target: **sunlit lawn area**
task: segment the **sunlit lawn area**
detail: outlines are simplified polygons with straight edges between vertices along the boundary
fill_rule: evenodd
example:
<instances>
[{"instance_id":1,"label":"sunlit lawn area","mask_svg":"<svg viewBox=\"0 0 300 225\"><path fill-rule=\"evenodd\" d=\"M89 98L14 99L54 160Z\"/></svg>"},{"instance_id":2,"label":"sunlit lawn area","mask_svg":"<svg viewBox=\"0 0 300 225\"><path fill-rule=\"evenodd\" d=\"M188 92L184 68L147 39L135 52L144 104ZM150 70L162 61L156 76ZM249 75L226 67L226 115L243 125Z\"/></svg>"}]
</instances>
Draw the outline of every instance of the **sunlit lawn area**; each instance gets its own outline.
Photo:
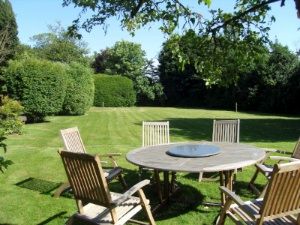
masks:
<instances>
[{"instance_id":1,"label":"sunlit lawn area","mask_svg":"<svg viewBox=\"0 0 300 225\"><path fill-rule=\"evenodd\" d=\"M60 129L76 126L79 127L83 140L89 153L119 152L123 154L118 161L125 170L125 179L130 185L138 182L137 168L125 160L126 153L133 149L141 146L141 121L146 120L170 120L170 133L172 142L211 140L213 118L241 118L241 128L240 141L258 146L284 150L291 152L300 132L300 118L246 113L238 113L227 111L192 109L170 108L92 108L85 116L60 116L47 118L48 122L28 125L25 126L23 135L10 136L7 141L8 151L5 157L15 162L4 174L0 174L0 224L16 224L20 225L41 224L55 224L59 225L64 224L68 217L77 210L74 199L70 193L58 198L51 197L58 185L66 180L65 172L57 151L62 145L59 133ZM218 207L206 207L202 206L202 201L219 201L218 181L212 182L197 182L197 174L189 174L179 173L178 179L181 190L170 204L159 211L155 216L157 224L212 224L219 211ZM245 199L254 197L246 187L254 171L254 167L249 167L238 173L236 185L236 191ZM145 191L151 202L156 202L155 196L150 186ZM120 190L116 181L110 186L115 190ZM264 184L266 180L259 176L258 183Z\"/></svg>"}]
</instances>

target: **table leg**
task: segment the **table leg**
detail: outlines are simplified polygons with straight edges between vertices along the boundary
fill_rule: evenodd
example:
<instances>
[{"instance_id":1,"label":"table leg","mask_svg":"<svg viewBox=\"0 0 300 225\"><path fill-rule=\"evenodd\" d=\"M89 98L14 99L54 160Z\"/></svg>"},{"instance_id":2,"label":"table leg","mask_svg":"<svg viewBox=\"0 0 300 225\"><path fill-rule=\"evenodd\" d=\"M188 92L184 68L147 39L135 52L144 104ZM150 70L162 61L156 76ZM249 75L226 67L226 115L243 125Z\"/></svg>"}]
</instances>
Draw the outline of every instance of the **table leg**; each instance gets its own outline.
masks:
<instances>
[{"instance_id":1,"label":"table leg","mask_svg":"<svg viewBox=\"0 0 300 225\"><path fill-rule=\"evenodd\" d=\"M179 189L176 185L176 172L162 171L154 170L154 178L156 183L158 198L159 196L159 204L153 208L152 209L152 213L154 213L164 205L168 203L170 199L178 190ZM159 177L159 172L163 172L163 185L161 185L160 176ZM170 173L171 175L171 180L170 177Z\"/></svg>"},{"instance_id":2,"label":"table leg","mask_svg":"<svg viewBox=\"0 0 300 225\"><path fill-rule=\"evenodd\" d=\"M163 202L163 198L161 184L159 175L159 171L158 170L154 170L154 177L156 185L157 191L157 192L159 199L160 203L162 203Z\"/></svg>"},{"instance_id":3,"label":"table leg","mask_svg":"<svg viewBox=\"0 0 300 225\"><path fill-rule=\"evenodd\" d=\"M170 182L171 188L170 189L171 193L174 193L176 190L176 185L175 187L176 183L175 185L176 181L176 172L172 172L171 175L171 184Z\"/></svg>"},{"instance_id":4,"label":"table leg","mask_svg":"<svg viewBox=\"0 0 300 225\"><path fill-rule=\"evenodd\" d=\"M224 172L222 171L219 172L220 180L220 186L225 186L224 183L225 185L224 176ZM225 195L221 193L221 205L224 205L225 201Z\"/></svg>"},{"instance_id":5,"label":"table leg","mask_svg":"<svg viewBox=\"0 0 300 225\"><path fill-rule=\"evenodd\" d=\"M169 171L163 171L164 181L164 199L168 200L169 199L170 191L169 175Z\"/></svg>"},{"instance_id":6,"label":"table leg","mask_svg":"<svg viewBox=\"0 0 300 225\"><path fill-rule=\"evenodd\" d=\"M231 192L233 189L233 185L234 171L232 170L228 170L230 171L220 171L220 186L224 186L230 190ZM224 205L226 200L225 195L225 194L221 192L221 201L223 207Z\"/></svg>"}]
</instances>

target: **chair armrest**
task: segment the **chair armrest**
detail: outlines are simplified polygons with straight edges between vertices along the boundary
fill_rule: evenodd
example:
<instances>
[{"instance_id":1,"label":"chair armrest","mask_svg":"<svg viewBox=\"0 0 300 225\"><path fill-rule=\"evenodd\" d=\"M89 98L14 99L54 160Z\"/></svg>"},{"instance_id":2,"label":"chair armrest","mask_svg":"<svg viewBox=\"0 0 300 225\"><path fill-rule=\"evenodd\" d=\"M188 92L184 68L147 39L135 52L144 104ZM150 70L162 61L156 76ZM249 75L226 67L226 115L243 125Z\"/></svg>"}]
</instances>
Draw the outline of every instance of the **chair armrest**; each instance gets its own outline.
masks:
<instances>
[{"instance_id":1,"label":"chair armrest","mask_svg":"<svg viewBox=\"0 0 300 225\"><path fill-rule=\"evenodd\" d=\"M278 151L275 149L265 148L261 148L268 153L274 153Z\"/></svg>"},{"instance_id":2,"label":"chair armrest","mask_svg":"<svg viewBox=\"0 0 300 225\"><path fill-rule=\"evenodd\" d=\"M114 167L118 167L118 165L114 157L117 156L121 156L121 153L107 153L105 154L97 154L100 158L103 157L108 157L111 161Z\"/></svg>"},{"instance_id":3,"label":"chair armrest","mask_svg":"<svg viewBox=\"0 0 300 225\"><path fill-rule=\"evenodd\" d=\"M105 154L96 154L100 157L109 157L120 156L123 154L119 153L107 153Z\"/></svg>"},{"instance_id":4,"label":"chair armrest","mask_svg":"<svg viewBox=\"0 0 300 225\"><path fill-rule=\"evenodd\" d=\"M113 205L117 206L121 204L128 199L135 193L142 188L150 183L150 180L146 180L148 179L141 181L133 186L128 190L124 193L122 195L120 198L116 199L113 201L112 202Z\"/></svg>"},{"instance_id":5,"label":"chair armrest","mask_svg":"<svg viewBox=\"0 0 300 225\"><path fill-rule=\"evenodd\" d=\"M299 161L299 159L291 158L292 157L277 156L270 156L271 161L272 160L285 161L293 162L298 161Z\"/></svg>"},{"instance_id":6,"label":"chair armrest","mask_svg":"<svg viewBox=\"0 0 300 225\"><path fill-rule=\"evenodd\" d=\"M259 162L263 164L264 162L265 164L265 161L272 155L270 154L274 153L278 151L275 149L266 148L262 148L266 153L264 159Z\"/></svg>"},{"instance_id":7,"label":"chair armrest","mask_svg":"<svg viewBox=\"0 0 300 225\"><path fill-rule=\"evenodd\" d=\"M231 191L227 188L223 186L222 186L220 187L219 187L221 191L222 192L229 198L234 202L249 216L254 219L256 219L260 217L260 214L259 214L246 204L245 203L240 197L233 192Z\"/></svg>"},{"instance_id":8,"label":"chair armrest","mask_svg":"<svg viewBox=\"0 0 300 225\"><path fill-rule=\"evenodd\" d=\"M220 186L219 188L221 191L222 192L228 197L232 199L236 204L240 206L243 205L244 205L244 201L237 195L233 192L231 191L227 188L223 186Z\"/></svg>"}]
</instances>

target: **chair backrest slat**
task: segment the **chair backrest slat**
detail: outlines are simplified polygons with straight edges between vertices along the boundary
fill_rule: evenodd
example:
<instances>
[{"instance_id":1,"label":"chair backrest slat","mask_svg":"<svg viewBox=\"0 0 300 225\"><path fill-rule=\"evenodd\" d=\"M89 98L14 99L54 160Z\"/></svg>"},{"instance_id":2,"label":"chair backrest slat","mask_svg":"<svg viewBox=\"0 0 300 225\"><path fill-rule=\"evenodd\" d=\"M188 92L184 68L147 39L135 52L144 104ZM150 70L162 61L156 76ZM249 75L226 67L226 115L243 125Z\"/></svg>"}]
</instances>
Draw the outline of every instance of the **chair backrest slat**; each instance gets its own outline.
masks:
<instances>
[{"instance_id":1,"label":"chair backrest slat","mask_svg":"<svg viewBox=\"0 0 300 225\"><path fill-rule=\"evenodd\" d=\"M240 124L240 120L238 119L236 120L214 120L213 123L213 130L212 141L215 142L220 142L235 143L239 143Z\"/></svg>"},{"instance_id":2,"label":"chair backrest slat","mask_svg":"<svg viewBox=\"0 0 300 225\"><path fill-rule=\"evenodd\" d=\"M63 139L65 150L67 151L81 153L86 153L86 151L82 140L78 129L77 127L75 127L66 129L60 131L62 139Z\"/></svg>"},{"instance_id":3,"label":"chair backrest slat","mask_svg":"<svg viewBox=\"0 0 300 225\"><path fill-rule=\"evenodd\" d=\"M300 159L300 136L294 148L292 156L293 158Z\"/></svg>"},{"instance_id":4,"label":"chair backrest slat","mask_svg":"<svg viewBox=\"0 0 300 225\"><path fill-rule=\"evenodd\" d=\"M161 122L147 122L143 121L143 128L142 133L143 143L142 141L143 146L151 146L165 144L169 144L170 141L169 136L169 121Z\"/></svg>"},{"instance_id":5,"label":"chair backrest slat","mask_svg":"<svg viewBox=\"0 0 300 225\"><path fill-rule=\"evenodd\" d=\"M61 156L68 178L70 184L74 193L75 199L84 202L89 202L107 207L110 207L111 201L111 197L102 167L98 156L93 156L88 154L82 153L77 153L65 151L60 151L59 153Z\"/></svg>"},{"instance_id":6,"label":"chair backrest slat","mask_svg":"<svg viewBox=\"0 0 300 225\"><path fill-rule=\"evenodd\" d=\"M268 185L263 204L260 212L261 216L261 220L267 220L271 218L282 217L280 216L289 215L295 213L295 214L300 212L300 161L296 162L275 165L273 170L271 179Z\"/></svg>"}]
</instances>

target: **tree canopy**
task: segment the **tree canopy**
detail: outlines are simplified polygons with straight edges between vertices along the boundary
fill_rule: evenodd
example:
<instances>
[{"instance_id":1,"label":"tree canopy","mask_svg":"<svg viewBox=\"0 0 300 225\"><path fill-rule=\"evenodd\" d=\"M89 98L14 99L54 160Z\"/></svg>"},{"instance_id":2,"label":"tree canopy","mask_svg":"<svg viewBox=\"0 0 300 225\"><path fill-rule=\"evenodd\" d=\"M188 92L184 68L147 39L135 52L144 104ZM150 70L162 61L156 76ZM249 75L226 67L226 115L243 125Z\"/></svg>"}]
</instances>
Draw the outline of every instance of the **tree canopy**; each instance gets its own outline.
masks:
<instances>
[{"instance_id":1,"label":"tree canopy","mask_svg":"<svg viewBox=\"0 0 300 225\"><path fill-rule=\"evenodd\" d=\"M58 24L54 26L49 26L49 33L42 33L34 36L30 39L34 42L34 47L32 53L36 55L40 58L46 59L51 61L67 63L76 62L86 65L90 63L87 55L89 52L87 48L87 44L84 42L76 39L76 38L68 36L66 30L59 25L61 24Z\"/></svg>"},{"instance_id":2,"label":"tree canopy","mask_svg":"<svg viewBox=\"0 0 300 225\"><path fill-rule=\"evenodd\" d=\"M63 5L66 6L73 4L77 7L81 7L82 10L78 18L74 20L73 26L70 27L70 31L76 31L80 28L83 28L89 31L96 25L103 25L105 26L109 18L118 16L121 26L132 32L144 25L152 22L159 21L163 22L160 28L163 32L169 33L173 32L175 28L179 25L180 19L184 19L185 22L183 26L187 26L188 28L197 27L203 31L205 30L213 33L223 31L233 26L253 25L260 29L259 25L265 22L266 13L269 9L268 4L275 2L281 2L281 5L284 5L285 0L237 0L235 5L234 12L230 13L227 13L220 9L211 12L214 17L212 20L204 18L202 14L196 10L192 8L188 2L183 0L156 0L152 1L148 0L137 0L133 1L129 0L94 0L90 1L82 0L63 0ZM197 4L203 4L210 6L212 0L199 0L193 2ZM82 21L83 14L90 10L92 12L91 16ZM251 28L246 26L242 29L249 29Z\"/></svg>"},{"instance_id":3,"label":"tree canopy","mask_svg":"<svg viewBox=\"0 0 300 225\"><path fill-rule=\"evenodd\" d=\"M95 59L92 65L96 73L105 73L111 75L121 75L127 77L133 81L134 86L137 96L138 103L143 103L146 101L153 101L156 97L160 97L162 94L161 86L156 82L152 78L150 74L149 67L150 69L149 63L150 64L146 58L146 54L144 50L143 51L140 44L127 41L119 41L114 44L111 48L107 48L103 50L95 56Z\"/></svg>"},{"instance_id":4,"label":"tree canopy","mask_svg":"<svg viewBox=\"0 0 300 225\"><path fill-rule=\"evenodd\" d=\"M17 25L14 13L12 9L11 3L7 0L0 0L0 65L3 65L8 59L12 58L15 52L15 50L19 42L17 35L18 33L17 29Z\"/></svg>"},{"instance_id":5,"label":"tree canopy","mask_svg":"<svg viewBox=\"0 0 300 225\"><path fill-rule=\"evenodd\" d=\"M89 32L95 25L100 25L106 28L110 18L115 17L119 19L121 27L126 29L132 34L142 26L148 25L154 22L160 22L160 30L167 35L171 35L173 42L169 43L173 52L178 55L178 62L182 68L188 64L194 63L196 70L200 72L205 72L206 82L209 85L222 82L227 83L235 82L236 79L229 74L223 76L219 68L214 65L215 58L220 56L219 51L228 51L240 56L237 64L242 65L248 64L250 58L244 52L250 52L250 55L254 54L257 50L256 46L261 46L269 41L268 36L269 26L276 19L269 14L270 4L277 2L283 6L286 0L236 0L233 12L226 12L222 9L212 10L208 9L210 15L206 18L198 11L196 7L191 7L191 4L205 5L210 6L212 0L199 0L194 2L179 0L137 0L133 1L129 0L94 0L90 1L80 0L63 0L63 6L73 5L77 7L81 7L82 11L69 28L69 34L79 36L78 31L83 28ZM186 38L190 38L191 43L197 35L203 37L199 45L194 51L204 48L209 53L202 57L194 58L196 54L186 54L180 43L181 38L175 33L175 29L182 24L181 29Z\"/></svg>"},{"instance_id":6,"label":"tree canopy","mask_svg":"<svg viewBox=\"0 0 300 225\"><path fill-rule=\"evenodd\" d=\"M144 50L142 50L141 45L132 42L124 41L120 41L115 43L112 47L101 51L95 58L93 65L97 73L117 74L125 76L133 80L137 76L142 75L147 62L146 58L146 54Z\"/></svg>"}]
</instances>

